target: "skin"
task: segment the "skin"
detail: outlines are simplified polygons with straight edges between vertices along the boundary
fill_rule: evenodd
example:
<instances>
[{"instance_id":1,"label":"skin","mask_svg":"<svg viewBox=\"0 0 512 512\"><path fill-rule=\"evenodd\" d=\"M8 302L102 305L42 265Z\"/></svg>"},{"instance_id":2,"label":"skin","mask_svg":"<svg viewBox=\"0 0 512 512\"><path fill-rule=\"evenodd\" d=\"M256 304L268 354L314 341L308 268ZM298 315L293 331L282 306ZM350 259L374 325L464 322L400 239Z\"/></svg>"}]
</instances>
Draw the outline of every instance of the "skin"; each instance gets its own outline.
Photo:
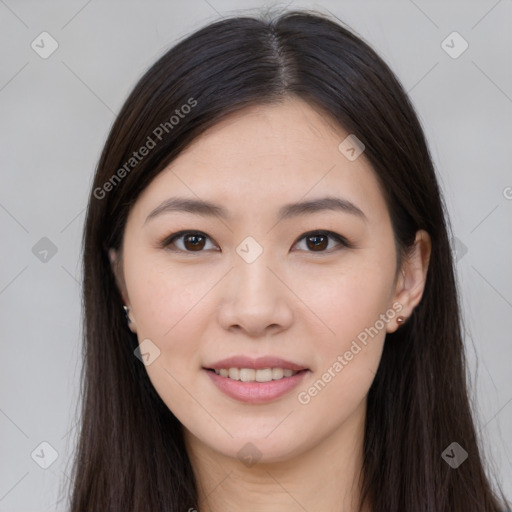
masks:
<instances>
[{"instance_id":1,"label":"skin","mask_svg":"<svg viewBox=\"0 0 512 512\"><path fill-rule=\"evenodd\" d=\"M201 512L230 510L273 511L355 511L359 492L357 476L361 466L367 394L379 364L386 334L397 329L396 313L345 366L308 404L299 403L298 393L311 387L350 347L361 331L375 325L380 315L398 305L400 314L408 318L422 296L430 252L430 238L426 232L418 231L414 248L398 270L392 227L385 200L373 171L363 154L351 162L337 147L349 134L298 98L288 99L279 105L250 107L229 117L200 136L146 187L128 215L121 252L109 252L124 302L130 307L130 328L141 342L148 338L161 350L158 358L145 368L158 394L183 425L187 448L198 482ZM252 356L274 355L301 363L310 370L300 387L267 404L245 404L222 394L201 367L229 356L242 354ZM349 200L364 212L366 220L350 213L326 210L276 222L276 213L283 204L330 195ZM167 212L144 223L150 212L166 199L176 196L214 201L229 209L230 221L183 212ZM198 252L184 237L174 242L175 252L157 245L171 234L188 228L208 235ZM329 237L321 249L302 235L322 228L345 236L355 247L348 249ZM248 235L256 239L264 252L250 265L235 250ZM262 456L256 465L246 466L236 453L248 443L255 445Z\"/></svg>"}]
</instances>

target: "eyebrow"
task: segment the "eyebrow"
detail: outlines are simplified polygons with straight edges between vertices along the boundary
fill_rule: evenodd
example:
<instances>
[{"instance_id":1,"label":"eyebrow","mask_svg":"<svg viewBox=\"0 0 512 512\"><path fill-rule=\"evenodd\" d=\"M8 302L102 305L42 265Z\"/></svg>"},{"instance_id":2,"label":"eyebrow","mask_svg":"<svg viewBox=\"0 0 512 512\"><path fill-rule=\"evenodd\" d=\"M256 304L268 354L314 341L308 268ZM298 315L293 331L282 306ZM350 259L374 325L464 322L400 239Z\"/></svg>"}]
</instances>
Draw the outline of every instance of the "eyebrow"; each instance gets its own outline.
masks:
<instances>
[{"instance_id":1,"label":"eyebrow","mask_svg":"<svg viewBox=\"0 0 512 512\"><path fill-rule=\"evenodd\" d=\"M357 216L367 222L367 218L363 211L350 201L340 198L331 196L305 201L287 204L281 207L278 213L278 221L300 216L328 210L335 211L339 211ZM144 223L145 224L150 220L162 214L172 212L186 212L202 216L216 216L222 219L230 220L232 218L228 211L218 204L209 201L178 197L174 197L166 200L154 209L147 217Z\"/></svg>"}]
</instances>

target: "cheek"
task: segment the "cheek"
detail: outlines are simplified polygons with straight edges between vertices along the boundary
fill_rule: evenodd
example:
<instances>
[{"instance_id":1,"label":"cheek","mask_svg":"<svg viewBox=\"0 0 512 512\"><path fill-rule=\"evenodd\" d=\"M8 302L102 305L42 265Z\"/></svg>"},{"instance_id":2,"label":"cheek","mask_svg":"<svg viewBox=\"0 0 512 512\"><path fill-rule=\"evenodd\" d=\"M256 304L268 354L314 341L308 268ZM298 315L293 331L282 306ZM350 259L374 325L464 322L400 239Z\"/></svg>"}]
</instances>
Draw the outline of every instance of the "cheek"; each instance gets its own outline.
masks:
<instances>
[{"instance_id":1,"label":"cheek","mask_svg":"<svg viewBox=\"0 0 512 512\"><path fill-rule=\"evenodd\" d=\"M125 270L126 282L133 310L136 317L138 333L149 337L153 336L161 340L174 338L174 333L180 330L182 324L186 324L189 316L197 316L197 311L205 301L208 291L214 283L212 279L193 266L171 267L163 261L141 254L126 262Z\"/></svg>"},{"instance_id":2,"label":"cheek","mask_svg":"<svg viewBox=\"0 0 512 512\"><path fill-rule=\"evenodd\" d=\"M386 333L386 318L391 318L389 312L394 274L394 253L388 258L383 258L379 263L374 257L354 259L330 275L323 274L309 275L307 280L303 281L301 295L308 298L307 303L310 309L322 320L321 333L310 331L307 337L318 340L315 345L316 361L315 371L308 385L299 390L298 402L305 406L311 404L307 409L311 412L329 410L333 404L339 404L339 408L330 415L333 426L343 417L353 411L364 398L372 383L380 361Z\"/></svg>"},{"instance_id":3,"label":"cheek","mask_svg":"<svg viewBox=\"0 0 512 512\"><path fill-rule=\"evenodd\" d=\"M197 270L183 269L178 273L167 266L153 260L151 264L143 263L143 257L125 261L125 279L137 326L137 336L140 344L144 339L150 339L160 350L159 356L150 364L145 367L154 388L167 406L182 422L186 422L188 412L197 408L197 404L185 390L190 388L190 378L201 366L201 344L205 327L200 319L211 318L207 294L215 282L211 277L199 278Z\"/></svg>"},{"instance_id":4,"label":"cheek","mask_svg":"<svg viewBox=\"0 0 512 512\"><path fill-rule=\"evenodd\" d=\"M368 274L364 280L351 274L337 279L333 284L324 287L324 293L317 293L311 305L311 309L319 312L319 316L328 327L322 331L323 335L317 337L315 370L307 384L297 391L297 400L307 414L323 418L325 430L334 429L351 415L362 403L373 381L379 365L386 333L386 323L380 318L388 311L389 281L377 274L370 280ZM315 339L314 333L309 332L309 338Z\"/></svg>"},{"instance_id":5,"label":"cheek","mask_svg":"<svg viewBox=\"0 0 512 512\"><path fill-rule=\"evenodd\" d=\"M206 328L205 323L213 314L209 293L216 281L212 275L203 278L197 268L181 268L178 272L166 264L153 260L151 264L143 264L143 258L134 258L125 262L125 278L135 318L139 343L148 338L160 349L160 354L154 363L146 367L149 376L155 387L170 408L179 407L175 400L182 401L179 382L185 384L193 373L201 367L201 345Z\"/></svg>"},{"instance_id":6,"label":"cheek","mask_svg":"<svg viewBox=\"0 0 512 512\"><path fill-rule=\"evenodd\" d=\"M307 278L302 277L302 282L299 288L298 296L305 298L305 302L312 312L321 322L323 346L327 351L338 350L343 347L367 328L371 328L388 309L393 285L393 270L391 266L389 272L384 268L377 266L363 265L358 262L337 271L327 274L318 272L309 274ZM381 321L376 327L382 329Z\"/></svg>"},{"instance_id":7,"label":"cheek","mask_svg":"<svg viewBox=\"0 0 512 512\"><path fill-rule=\"evenodd\" d=\"M332 290L329 300L320 306L327 324L332 332L325 335L318 347L321 352L321 366L318 372L330 371L330 376L334 373L341 376L336 380L343 381L343 385L340 389L342 396L344 391L371 384L371 373L376 371L379 363L386 331L386 323L381 320L381 315L385 313L387 308L385 287L378 290L374 286L367 288L363 286L360 281L346 281L342 286Z\"/></svg>"}]
</instances>

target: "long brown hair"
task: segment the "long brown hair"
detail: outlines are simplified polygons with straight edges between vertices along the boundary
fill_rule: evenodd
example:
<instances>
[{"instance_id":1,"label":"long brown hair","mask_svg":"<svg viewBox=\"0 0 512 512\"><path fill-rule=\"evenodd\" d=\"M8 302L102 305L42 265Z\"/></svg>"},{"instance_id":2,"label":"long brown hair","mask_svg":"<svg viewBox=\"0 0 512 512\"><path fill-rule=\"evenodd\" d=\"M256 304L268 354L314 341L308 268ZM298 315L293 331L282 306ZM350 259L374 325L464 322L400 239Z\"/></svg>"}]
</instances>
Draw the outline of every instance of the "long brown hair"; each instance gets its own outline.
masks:
<instances>
[{"instance_id":1,"label":"long brown hair","mask_svg":"<svg viewBox=\"0 0 512 512\"><path fill-rule=\"evenodd\" d=\"M81 424L72 474L70 512L99 511L140 512L161 510L182 512L198 506L196 483L182 435L182 426L156 393L140 360L134 356L138 338L127 327L122 307L123 303L108 259L108 248L119 249L129 209L148 184L200 134L230 114L251 105L275 103L290 95L307 101L365 144L365 154L385 192L399 256L412 244L416 231L423 228L431 235L432 251L423 298L404 326L395 333L387 335L380 365L368 395L364 443L361 504L370 504L373 512L497 512L501 508L485 473L468 396L459 306L445 209L422 127L406 94L392 71L366 42L346 28L318 12L293 11L271 18L235 17L209 24L172 47L144 74L124 104L110 132L98 164L89 201L83 241L84 361L82 380ZM455 470L441 457L443 451L455 440L470 456ZM133 157L144 145L147 150L142 158Z\"/></svg>"}]
</instances>

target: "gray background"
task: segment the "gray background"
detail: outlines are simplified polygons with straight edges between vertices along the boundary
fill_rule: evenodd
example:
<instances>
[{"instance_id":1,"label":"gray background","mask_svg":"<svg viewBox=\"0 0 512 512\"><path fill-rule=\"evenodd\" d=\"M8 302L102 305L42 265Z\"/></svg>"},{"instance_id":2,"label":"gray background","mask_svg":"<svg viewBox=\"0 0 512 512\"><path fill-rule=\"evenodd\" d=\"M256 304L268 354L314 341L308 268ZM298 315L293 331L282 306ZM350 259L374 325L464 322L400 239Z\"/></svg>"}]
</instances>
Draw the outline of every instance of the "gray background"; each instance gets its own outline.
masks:
<instances>
[{"instance_id":1,"label":"gray background","mask_svg":"<svg viewBox=\"0 0 512 512\"><path fill-rule=\"evenodd\" d=\"M75 441L81 360L81 287L80 248L85 209L94 169L109 128L135 81L163 52L179 38L216 19L247 9L275 5L271 2L222 0L152 1L75 1L57 2L0 0L0 69L1 155L0 222L2 237L0 276L0 320L2 357L0 361L0 512L65 510L61 492L67 481ZM512 1L329 1L306 3L296 0L288 8L312 8L335 14L363 36L391 66L409 93L425 129L448 206L457 246L457 269L467 330L466 341L473 386L471 391L483 446L510 500L512 493L512 388L511 384L512 278L512 175L511 160L512 68ZM30 45L45 30L58 42L58 49L45 60ZM470 44L462 55L452 59L441 43L455 30ZM38 465L51 460L51 448L38 446L45 440L59 455L47 470ZM452 53L461 49L462 40L447 39ZM46 236L56 248L56 254L40 252L49 245Z\"/></svg>"}]
</instances>

